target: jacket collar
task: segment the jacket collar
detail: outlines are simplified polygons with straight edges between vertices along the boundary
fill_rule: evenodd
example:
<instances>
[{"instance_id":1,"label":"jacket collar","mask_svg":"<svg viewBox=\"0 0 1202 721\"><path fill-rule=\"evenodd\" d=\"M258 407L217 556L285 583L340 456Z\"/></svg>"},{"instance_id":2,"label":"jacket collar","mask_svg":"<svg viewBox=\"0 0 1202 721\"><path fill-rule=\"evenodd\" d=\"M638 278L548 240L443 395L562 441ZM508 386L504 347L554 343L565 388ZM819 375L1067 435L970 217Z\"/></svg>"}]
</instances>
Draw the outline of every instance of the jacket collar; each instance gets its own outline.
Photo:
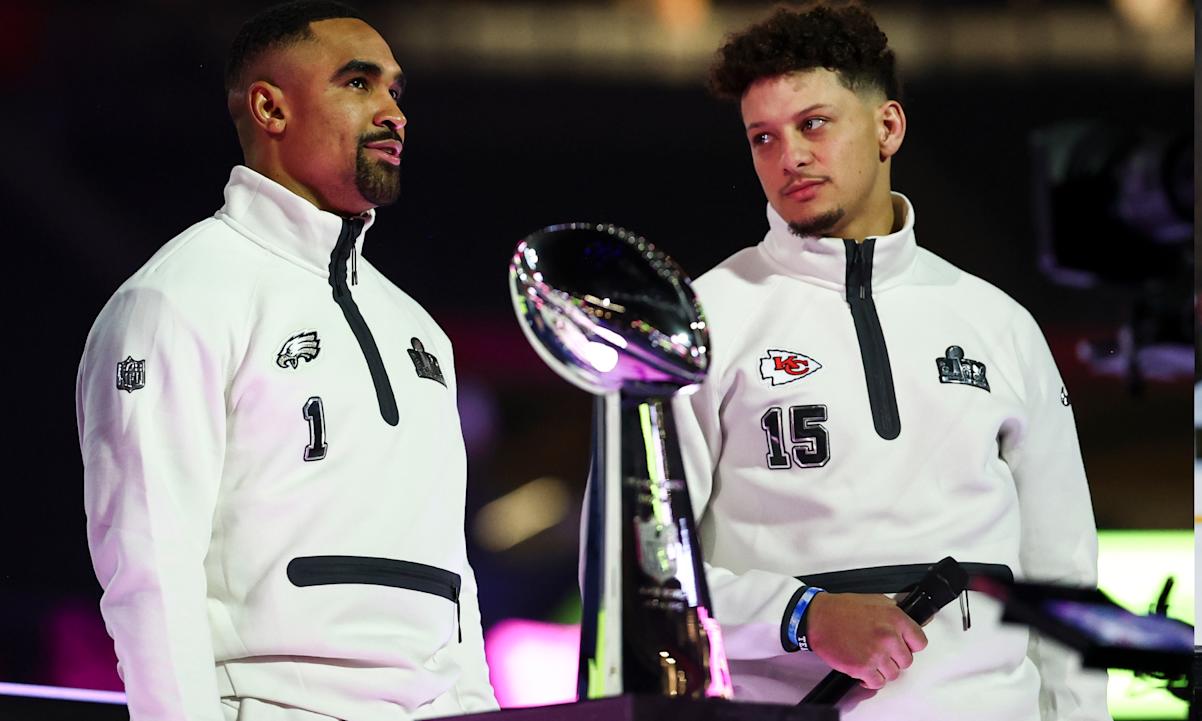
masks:
<instances>
[{"instance_id":1,"label":"jacket collar","mask_svg":"<svg viewBox=\"0 0 1202 721\"><path fill-rule=\"evenodd\" d=\"M769 205L767 211L769 230L760 246L776 268L791 275L800 276L831 288L840 289L844 287L847 272L845 243L842 239L811 236L801 237L793 234L785 220ZM917 246L914 233L915 215L912 205L906 197L898 193L891 193L895 211L904 213L903 227L894 233L876 238L873 256L872 283L875 291L884 290L902 280L917 258Z\"/></svg>"},{"instance_id":2,"label":"jacket collar","mask_svg":"<svg viewBox=\"0 0 1202 721\"><path fill-rule=\"evenodd\" d=\"M229 181L224 190L225 204L217 213L217 217L260 246L324 277L328 277L332 253L342 231L344 220L341 216L320 209L281 185L245 166L238 165L232 169ZM355 242L355 253L361 252L366 231L374 222L375 210L369 210L359 216L365 223Z\"/></svg>"}]
</instances>

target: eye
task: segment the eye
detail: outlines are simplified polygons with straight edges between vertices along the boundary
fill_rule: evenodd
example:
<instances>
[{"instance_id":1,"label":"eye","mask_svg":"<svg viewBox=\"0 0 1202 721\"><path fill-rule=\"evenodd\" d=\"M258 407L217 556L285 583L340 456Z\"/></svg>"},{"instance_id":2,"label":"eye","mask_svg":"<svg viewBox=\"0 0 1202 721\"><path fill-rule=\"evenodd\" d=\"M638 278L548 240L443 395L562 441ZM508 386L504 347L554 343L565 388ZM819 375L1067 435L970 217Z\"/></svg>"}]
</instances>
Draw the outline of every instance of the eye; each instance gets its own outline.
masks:
<instances>
[{"instance_id":1,"label":"eye","mask_svg":"<svg viewBox=\"0 0 1202 721\"><path fill-rule=\"evenodd\" d=\"M802 122L802 129L808 131L817 129L825 125L828 121L827 119L819 117L815 117L811 118L808 118Z\"/></svg>"},{"instance_id":2,"label":"eye","mask_svg":"<svg viewBox=\"0 0 1202 721\"><path fill-rule=\"evenodd\" d=\"M368 89L368 84L366 79L362 77L354 77L346 84L350 87L357 89Z\"/></svg>"},{"instance_id":3,"label":"eye","mask_svg":"<svg viewBox=\"0 0 1202 721\"><path fill-rule=\"evenodd\" d=\"M399 103L401 96L401 92L395 88L389 89L389 93L393 100Z\"/></svg>"},{"instance_id":4,"label":"eye","mask_svg":"<svg viewBox=\"0 0 1202 721\"><path fill-rule=\"evenodd\" d=\"M752 146L759 146L764 145L771 141L772 137L769 133L758 133L750 137L750 142Z\"/></svg>"}]
</instances>

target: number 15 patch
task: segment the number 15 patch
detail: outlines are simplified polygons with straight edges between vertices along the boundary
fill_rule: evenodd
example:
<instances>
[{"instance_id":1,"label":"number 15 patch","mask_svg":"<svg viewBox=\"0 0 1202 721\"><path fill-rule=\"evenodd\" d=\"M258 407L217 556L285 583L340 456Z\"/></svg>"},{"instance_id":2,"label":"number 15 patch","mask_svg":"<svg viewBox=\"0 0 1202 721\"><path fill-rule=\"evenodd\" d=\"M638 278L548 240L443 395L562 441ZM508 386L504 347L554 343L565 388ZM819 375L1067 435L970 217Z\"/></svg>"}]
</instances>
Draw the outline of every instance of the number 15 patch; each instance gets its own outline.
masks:
<instances>
[{"instance_id":1,"label":"number 15 patch","mask_svg":"<svg viewBox=\"0 0 1202 721\"><path fill-rule=\"evenodd\" d=\"M789 436L785 436L785 412L779 407L770 407L761 418L761 426L765 433L768 444L767 462L770 469L787 469L795 465L802 468L824 467L830 459L830 448L828 432L822 423L828 420L828 408L824 405L802 405L788 407L787 412Z\"/></svg>"}]
</instances>

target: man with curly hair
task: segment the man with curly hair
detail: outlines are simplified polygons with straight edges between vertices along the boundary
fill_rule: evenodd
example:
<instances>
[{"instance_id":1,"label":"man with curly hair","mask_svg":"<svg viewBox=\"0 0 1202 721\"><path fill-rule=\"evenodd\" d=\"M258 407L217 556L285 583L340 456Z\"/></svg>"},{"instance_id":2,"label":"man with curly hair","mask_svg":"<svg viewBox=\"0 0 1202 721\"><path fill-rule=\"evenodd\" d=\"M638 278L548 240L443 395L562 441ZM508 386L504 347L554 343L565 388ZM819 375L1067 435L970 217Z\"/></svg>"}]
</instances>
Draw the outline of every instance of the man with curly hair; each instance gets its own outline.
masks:
<instances>
[{"instance_id":1,"label":"man with curly hair","mask_svg":"<svg viewBox=\"0 0 1202 721\"><path fill-rule=\"evenodd\" d=\"M950 554L975 574L1085 585L1096 584L1096 530L1068 395L1044 338L1032 317L1007 295L915 245L915 210L905 196L892 192L890 172L907 130L893 54L871 15L857 5L821 5L783 10L727 40L710 74L712 92L739 104L753 163L768 202L769 231L760 245L739 251L696 283L717 349L708 379L693 396L678 403L685 456L717 613L724 626L737 699L795 703L833 668L861 681L842 703L844 718L1000 721L1107 720L1104 674L1082 671L1068 653L1001 622L999 605L973 591L921 627L900 611L892 597L915 583L930 565Z\"/></svg>"}]
</instances>

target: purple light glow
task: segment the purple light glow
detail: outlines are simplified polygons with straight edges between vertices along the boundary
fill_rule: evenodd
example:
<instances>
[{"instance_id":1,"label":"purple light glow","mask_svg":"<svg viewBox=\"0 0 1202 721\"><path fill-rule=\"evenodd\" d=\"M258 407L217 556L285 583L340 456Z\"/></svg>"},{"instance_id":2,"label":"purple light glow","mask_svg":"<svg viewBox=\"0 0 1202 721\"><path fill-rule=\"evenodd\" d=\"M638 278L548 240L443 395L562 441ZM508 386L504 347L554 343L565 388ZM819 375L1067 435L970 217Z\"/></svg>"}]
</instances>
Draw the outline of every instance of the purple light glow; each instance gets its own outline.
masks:
<instances>
[{"instance_id":1,"label":"purple light glow","mask_svg":"<svg viewBox=\"0 0 1202 721\"><path fill-rule=\"evenodd\" d=\"M124 687L117 673L117 659L96 602L73 599L58 604L45 617L43 636L45 666L39 677L28 679L42 682L49 687L59 687L122 691Z\"/></svg>"},{"instance_id":2,"label":"purple light glow","mask_svg":"<svg viewBox=\"0 0 1202 721\"><path fill-rule=\"evenodd\" d=\"M485 634L485 646L490 668L490 677L499 705L503 708L548 705L575 701L578 664L579 626L556 624L516 619L498 622Z\"/></svg>"},{"instance_id":3,"label":"purple light glow","mask_svg":"<svg viewBox=\"0 0 1202 721\"><path fill-rule=\"evenodd\" d=\"M122 705L126 704L126 695L121 692L22 684L0 682L0 695L74 701Z\"/></svg>"},{"instance_id":4,"label":"purple light glow","mask_svg":"<svg viewBox=\"0 0 1202 721\"><path fill-rule=\"evenodd\" d=\"M710 683L706 691L706 696L711 697L731 699L734 695L733 684L730 674L720 627L717 621L709 616L707 609L702 606L697 606L697 611L701 625L709 640L709 666L711 677Z\"/></svg>"}]
</instances>

